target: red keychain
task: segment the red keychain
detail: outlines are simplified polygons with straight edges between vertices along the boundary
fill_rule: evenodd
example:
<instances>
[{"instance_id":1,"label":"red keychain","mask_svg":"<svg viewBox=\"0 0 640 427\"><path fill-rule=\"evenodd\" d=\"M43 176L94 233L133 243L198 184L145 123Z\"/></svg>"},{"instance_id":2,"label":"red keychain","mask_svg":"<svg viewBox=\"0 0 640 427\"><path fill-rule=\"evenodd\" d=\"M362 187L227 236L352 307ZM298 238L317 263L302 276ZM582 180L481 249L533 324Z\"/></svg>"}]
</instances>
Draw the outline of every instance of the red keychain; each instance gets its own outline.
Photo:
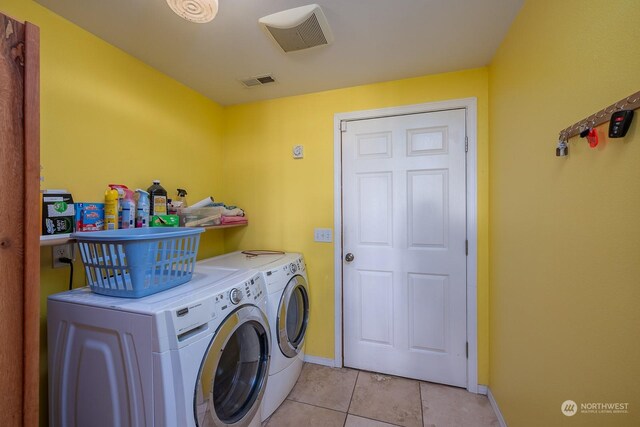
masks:
<instances>
[{"instance_id":1,"label":"red keychain","mask_svg":"<svg viewBox=\"0 0 640 427\"><path fill-rule=\"evenodd\" d=\"M589 133L587 134L587 138L589 145L591 148L595 148L598 144L598 136L597 129L595 128L591 128L590 130L589 128Z\"/></svg>"}]
</instances>

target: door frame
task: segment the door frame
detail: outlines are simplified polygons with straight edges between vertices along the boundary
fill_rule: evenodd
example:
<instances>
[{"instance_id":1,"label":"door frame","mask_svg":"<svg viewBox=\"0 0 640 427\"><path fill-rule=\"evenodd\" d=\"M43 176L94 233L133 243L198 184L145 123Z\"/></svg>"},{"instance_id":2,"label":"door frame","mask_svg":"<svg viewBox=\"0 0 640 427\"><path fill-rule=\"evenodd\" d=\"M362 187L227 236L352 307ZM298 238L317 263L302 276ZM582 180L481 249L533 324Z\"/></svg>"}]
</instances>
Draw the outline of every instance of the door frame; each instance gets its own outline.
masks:
<instances>
[{"instance_id":1,"label":"door frame","mask_svg":"<svg viewBox=\"0 0 640 427\"><path fill-rule=\"evenodd\" d=\"M479 393L478 380L477 305L477 153L477 97L368 110L339 113L334 114L334 218L335 324L335 357L333 362L335 367L343 367L343 272L342 253L343 249L342 218L342 122L402 115L433 112L456 109L466 109L465 125L468 142L468 150L466 158L466 222L468 246L468 255L466 259L467 273L466 293L467 299L467 337L468 347L467 370L467 391L475 393Z\"/></svg>"}]
</instances>

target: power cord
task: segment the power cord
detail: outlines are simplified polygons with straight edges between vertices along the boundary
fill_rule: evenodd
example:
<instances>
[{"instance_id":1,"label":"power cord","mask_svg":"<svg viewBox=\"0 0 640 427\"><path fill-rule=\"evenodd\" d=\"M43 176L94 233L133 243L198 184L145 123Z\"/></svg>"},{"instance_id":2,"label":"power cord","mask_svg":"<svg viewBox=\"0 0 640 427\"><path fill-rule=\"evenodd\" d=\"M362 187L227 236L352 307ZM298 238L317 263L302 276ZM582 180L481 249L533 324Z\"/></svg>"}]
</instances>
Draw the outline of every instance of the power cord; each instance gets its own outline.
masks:
<instances>
[{"instance_id":1,"label":"power cord","mask_svg":"<svg viewBox=\"0 0 640 427\"><path fill-rule=\"evenodd\" d=\"M60 259L59 257L59 262L67 264L70 266L69 291L70 290L72 290L73 286L73 277L74 271L73 260L69 258L65 257L61 257Z\"/></svg>"},{"instance_id":2,"label":"power cord","mask_svg":"<svg viewBox=\"0 0 640 427\"><path fill-rule=\"evenodd\" d=\"M240 252L248 257L246 258L251 258L256 257L262 255L282 255L286 253L282 251L268 250L247 250L245 251Z\"/></svg>"}]
</instances>

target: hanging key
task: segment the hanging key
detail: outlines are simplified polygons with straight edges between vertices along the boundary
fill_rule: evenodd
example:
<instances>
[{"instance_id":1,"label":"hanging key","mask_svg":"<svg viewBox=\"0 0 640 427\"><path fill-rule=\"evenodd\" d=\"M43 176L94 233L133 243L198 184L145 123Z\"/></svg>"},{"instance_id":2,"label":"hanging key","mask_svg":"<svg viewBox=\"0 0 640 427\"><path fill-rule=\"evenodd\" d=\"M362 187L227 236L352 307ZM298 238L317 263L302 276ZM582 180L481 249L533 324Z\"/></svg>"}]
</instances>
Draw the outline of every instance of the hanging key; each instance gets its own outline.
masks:
<instances>
[{"instance_id":1,"label":"hanging key","mask_svg":"<svg viewBox=\"0 0 640 427\"><path fill-rule=\"evenodd\" d=\"M568 145L565 141L561 140L559 140L558 145L556 149L556 156L560 157L563 156L567 156L568 154Z\"/></svg>"}]
</instances>

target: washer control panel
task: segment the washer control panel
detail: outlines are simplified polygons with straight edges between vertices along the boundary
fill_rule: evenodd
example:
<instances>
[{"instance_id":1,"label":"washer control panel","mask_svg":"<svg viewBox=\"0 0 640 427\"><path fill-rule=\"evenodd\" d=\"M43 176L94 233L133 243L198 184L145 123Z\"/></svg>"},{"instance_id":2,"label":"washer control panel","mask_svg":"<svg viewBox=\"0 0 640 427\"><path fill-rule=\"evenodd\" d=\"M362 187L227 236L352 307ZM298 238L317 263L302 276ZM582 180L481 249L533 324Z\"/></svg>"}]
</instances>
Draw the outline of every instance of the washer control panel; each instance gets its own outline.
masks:
<instances>
[{"instance_id":1,"label":"washer control panel","mask_svg":"<svg viewBox=\"0 0 640 427\"><path fill-rule=\"evenodd\" d=\"M265 294L265 287L263 279L260 274L256 274L249 279L224 292L221 292L215 295L215 299L216 311L218 311L222 314L227 312L235 306L242 303L249 304L254 303Z\"/></svg>"},{"instance_id":2,"label":"washer control panel","mask_svg":"<svg viewBox=\"0 0 640 427\"><path fill-rule=\"evenodd\" d=\"M229 299L232 304L236 305L241 302L243 298L243 294L241 290L237 288L233 288L229 293Z\"/></svg>"},{"instance_id":3,"label":"washer control panel","mask_svg":"<svg viewBox=\"0 0 640 427\"><path fill-rule=\"evenodd\" d=\"M218 318L222 319L239 305L257 303L257 300L265 295L266 289L263 278L260 274L256 274L240 283L236 282L229 283L230 287L220 287L218 292L212 294L210 290L203 298L196 298L188 304L174 309L172 314L174 326L179 342L186 339L202 330L206 330L206 323Z\"/></svg>"}]
</instances>

